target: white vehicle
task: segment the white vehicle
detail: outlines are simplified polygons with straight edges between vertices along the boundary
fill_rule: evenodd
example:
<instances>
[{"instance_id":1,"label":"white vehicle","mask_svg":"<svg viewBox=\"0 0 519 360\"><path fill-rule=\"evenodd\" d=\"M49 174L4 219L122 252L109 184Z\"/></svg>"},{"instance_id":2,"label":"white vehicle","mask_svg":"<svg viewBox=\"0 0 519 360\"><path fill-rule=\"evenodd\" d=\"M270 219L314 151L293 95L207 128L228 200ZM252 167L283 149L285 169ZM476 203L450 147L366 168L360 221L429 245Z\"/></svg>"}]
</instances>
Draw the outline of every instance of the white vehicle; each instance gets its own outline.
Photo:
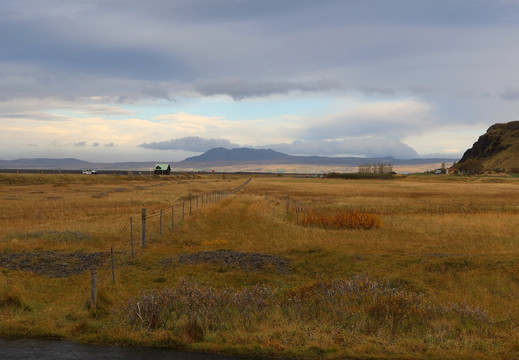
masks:
<instances>
[{"instance_id":1,"label":"white vehicle","mask_svg":"<svg viewBox=\"0 0 519 360\"><path fill-rule=\"evenodd\" d=\"M82 174L87 175L94 175L99 173L95 170L89 169L82 169Z\"/></svg>"}]
</instances>

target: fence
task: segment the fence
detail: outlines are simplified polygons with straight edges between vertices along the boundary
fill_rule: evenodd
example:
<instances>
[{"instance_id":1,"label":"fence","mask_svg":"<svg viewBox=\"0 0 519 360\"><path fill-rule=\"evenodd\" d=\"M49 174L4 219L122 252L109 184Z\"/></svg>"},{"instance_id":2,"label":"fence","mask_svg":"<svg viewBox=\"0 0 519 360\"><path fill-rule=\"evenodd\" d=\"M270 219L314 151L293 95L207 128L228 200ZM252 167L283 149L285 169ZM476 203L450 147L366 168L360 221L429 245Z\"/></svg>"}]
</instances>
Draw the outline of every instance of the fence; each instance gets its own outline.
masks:
<instances>
[{"instance_id":1,"label":"fence","mask_svg":"<svg viewBox=\"0 0 519 360\"><path fill-rule=\"evenodd\" d=\"M252 177L242 184L234 189L215 191L199 194L189 194L186 198L171 205L165 208L147 214L147 208L142 208L140 219L141 225L139 246L136 247L135 235L138 232L134 231L137 220L132 217L126 222L112 242L110 248L110 256L108 260L91 269L91 306L96 307L97 297L97 268L101 267L106 268L111 268L112 277L112 281L115 282L115 256L126 256L128 251L128 242L130 245L130 255L132 259L136 251L147 247L148 238L147 235L148 226L151 220L157 220L157 224L159 228L159 236L163 236L163 230L167 229L166 219L172 232L175 227L184 222L185 218L198 209L221 200L240 191L252 181Z\"/></svg>"}]
</instances>

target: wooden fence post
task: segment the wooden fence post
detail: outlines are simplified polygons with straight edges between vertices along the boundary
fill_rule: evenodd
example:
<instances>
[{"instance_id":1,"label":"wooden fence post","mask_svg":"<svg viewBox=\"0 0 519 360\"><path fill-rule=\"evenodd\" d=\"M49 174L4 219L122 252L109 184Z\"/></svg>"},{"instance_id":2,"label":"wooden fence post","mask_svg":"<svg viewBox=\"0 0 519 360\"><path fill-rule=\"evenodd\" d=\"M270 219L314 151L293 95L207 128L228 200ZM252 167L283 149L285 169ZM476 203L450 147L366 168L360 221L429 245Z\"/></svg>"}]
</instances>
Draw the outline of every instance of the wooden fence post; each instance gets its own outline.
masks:
<instances>
[{"instance_id":1,"label":"wooden fence post","mask_svg":"<svg viewBox=\"0 0 519 360\"><path fill-rule=\"evenodd\" d=\"M189 215L193 214L192 213L192 196L193 195L189 194Z\"/></svg>"},{"instance_id":2,"label":"wooden fence post","mask_svg":"<svg viewBox=\"0 0 519 360\"><path fill-rule=\"evenodd\" d=\"M111 257L112 271L112 275L113 283L115 283L115 279L114 266L114 262L113 249L113 245L111 248Z\"/></svg>"},{"instance_id":3,"label":"wooden fence post","mask_svg":"<svg viewBox=\"0 0 519 360\"><path fill-rule=\"evenodd\" d=\"M94 266L91 269L91 288L90 295L91 307L95 309L97 304L97 270Z\"/></svg>"},{"instance_id":4,"label":"wooden fence post","mask_svg":"<svg viewBox=\"0 0 519 360\"><path fill-rule=\"evenodd\" d=\"M133 244L133 228L132 217L130 217L130 227L131 243L131 257L132 259L134 255Z\"/></svg>"},{"instance_id":5,"label":"wooden fence post","mask_svg":"<svg viewBox=\"0 0 519 360\"><path fill-rule=\"evenodd\" d=\"M184 200L182 203L182 222L184 221L185 205Z\"/></svg>"},{"instance_id":6,"label":"wooden fence post","mask_svg":"<svg viewBox=\"0 0 519 360\"><path fill-rule=\"evenodd\" d=\"M142 220L141 239L141 247L146 247L146 208L142 208Z\"/></svg>"},{"instance_id":7,"label":"wooden fence post","mask_svg":"<svg viewBox=\"0 0 519 360\"><path fill-rule=\"evenodd\" d=\"M159 231L159 235L162 236L162 214L163 212L161 208L160 213L160 224Z\"/></svg>"}]
</instances>

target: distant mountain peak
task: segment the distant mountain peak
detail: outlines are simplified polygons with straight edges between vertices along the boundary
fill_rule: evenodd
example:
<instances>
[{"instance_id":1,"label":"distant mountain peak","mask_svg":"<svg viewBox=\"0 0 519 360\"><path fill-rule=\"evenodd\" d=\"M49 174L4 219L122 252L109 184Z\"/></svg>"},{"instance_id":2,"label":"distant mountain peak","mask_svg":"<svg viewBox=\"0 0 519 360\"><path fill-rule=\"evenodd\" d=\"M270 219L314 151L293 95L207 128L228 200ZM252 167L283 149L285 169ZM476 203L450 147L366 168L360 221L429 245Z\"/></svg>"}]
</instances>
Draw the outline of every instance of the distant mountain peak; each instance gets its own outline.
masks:
<instances>
[{"instance_id":1,"label":"distant mountain peak","mask_svg":"<svg viewBox=\"0 0 519 360\"><path fill-rule=\"evenodd\" d=\"M196 156L187 158L182 162L212 162L216 161L220 162L235 161L255 161L278 160L290 158L292 156L269 149L236 148L228 149L222 147L218 147L209 150L203 154Z\"/></svg>"}]
</instances>

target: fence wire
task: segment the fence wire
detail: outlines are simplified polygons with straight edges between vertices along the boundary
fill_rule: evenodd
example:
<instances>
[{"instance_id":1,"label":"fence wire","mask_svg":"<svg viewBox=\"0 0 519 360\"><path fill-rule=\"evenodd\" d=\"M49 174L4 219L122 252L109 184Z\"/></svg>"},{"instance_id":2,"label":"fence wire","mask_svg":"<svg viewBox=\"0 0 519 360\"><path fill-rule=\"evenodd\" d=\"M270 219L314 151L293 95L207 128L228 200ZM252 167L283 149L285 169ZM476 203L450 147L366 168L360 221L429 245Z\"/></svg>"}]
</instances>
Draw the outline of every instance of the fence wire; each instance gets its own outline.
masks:
<instances>
[{"instance_id":1,"label":"fence wire","mask_svg":"<svg viewBox=\"0 0 519 360\"><path fill-rule=\"evenodd\" d=\"M156 234L156 222L160 221L159 233L162 235L162 230L168 229L173 232L174 226L185 220L185 217L191 215L193 211L210 204L215 203L231 195L235 195L249 184L252 179L252 177L239 186L233 189L213 191L194 195L190 194L187 200L178 201L166 207L161 208L149 213L144 213L138 218L130 217L120 229L111 242L110 247L106 253L106 260L102 262L99 266L106 269L112 269L112 277L115 282L114 270L121 265L122 258L126 259L128 255L135 256L135 254L143 250L142 243L142 224L145 223L145 235L148 239L150 231L148 226L152 221ZM146 246L149 244L146 238Z\"/></svg>"}]
</instances>

